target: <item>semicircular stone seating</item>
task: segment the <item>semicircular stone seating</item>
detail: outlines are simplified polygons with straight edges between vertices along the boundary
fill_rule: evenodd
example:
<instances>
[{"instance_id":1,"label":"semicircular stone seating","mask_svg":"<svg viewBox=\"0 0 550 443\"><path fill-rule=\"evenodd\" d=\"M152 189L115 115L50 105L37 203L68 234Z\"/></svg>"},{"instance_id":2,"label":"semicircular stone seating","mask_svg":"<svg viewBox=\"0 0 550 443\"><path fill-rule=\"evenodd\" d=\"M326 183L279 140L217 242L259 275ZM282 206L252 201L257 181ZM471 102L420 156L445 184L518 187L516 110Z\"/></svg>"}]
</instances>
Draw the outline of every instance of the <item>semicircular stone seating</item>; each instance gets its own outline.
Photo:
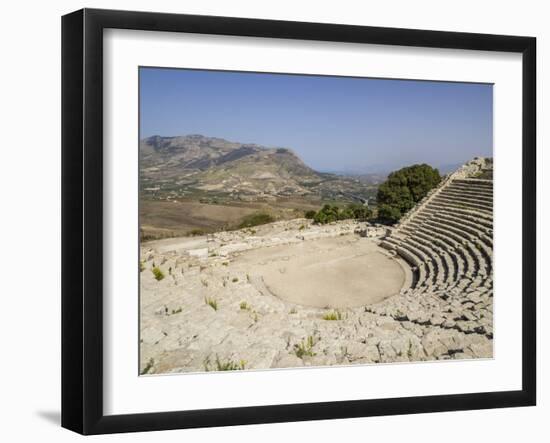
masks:
<instances>
[{"instance_id":1,"label":"semicircular stone seating","mask_svg":"<svg viewBox=\"0 0 550 443\"><path fill-rule=\"evenodd\" d=\"M454 320L449 323L455 328L467 333L475 332L485 334L492 339L493 244L493 180L481 178L489 165L492 173L492 161L482 158L476 158L448 177L409 213L403 219L379 245L393 251L410 266L413 276L411 287L401 290L401 300L389 301L386 305L400 303L400 309L383 311L394 317L411 317L411 303L424 305L424 321L429 323L429 318L436 316L440 319L439 312L446 313L443 317ZM469 312L476 318L464 318L464 306L470 307ZM457 328L455 320L463 320L470 325ZM479 312L487 313L491 321L480 321L485 314Z\"/></svg>"}]
</instances>

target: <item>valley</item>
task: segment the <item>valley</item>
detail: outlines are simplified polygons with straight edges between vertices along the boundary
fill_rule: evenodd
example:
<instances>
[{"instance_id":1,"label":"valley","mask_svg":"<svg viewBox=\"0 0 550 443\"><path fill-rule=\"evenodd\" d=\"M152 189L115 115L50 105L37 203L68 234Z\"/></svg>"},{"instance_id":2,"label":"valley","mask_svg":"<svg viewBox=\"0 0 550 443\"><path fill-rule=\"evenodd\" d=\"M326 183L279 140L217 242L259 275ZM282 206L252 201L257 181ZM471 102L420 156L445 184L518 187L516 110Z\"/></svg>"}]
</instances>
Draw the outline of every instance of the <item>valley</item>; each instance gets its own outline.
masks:
<instances>
[{"instance_id":1,"label":"valley","mask_svg":"<svg viewBox=\"0 0 550 443\"><path fill-rule=\"evenodd\" d=\"M201 234L237 228L247 215L267 214L275 220L288 220L301 217L309 210L318 210L324 203L335 204L374 202L380 175L366 175L356 176L319 172L306 165L292 150L285 148L268 148L254 144L245 144L199 135L189 135L176 137L151 136L140 142L140 220L142 240Z\"/></svg>"}]
</instances>

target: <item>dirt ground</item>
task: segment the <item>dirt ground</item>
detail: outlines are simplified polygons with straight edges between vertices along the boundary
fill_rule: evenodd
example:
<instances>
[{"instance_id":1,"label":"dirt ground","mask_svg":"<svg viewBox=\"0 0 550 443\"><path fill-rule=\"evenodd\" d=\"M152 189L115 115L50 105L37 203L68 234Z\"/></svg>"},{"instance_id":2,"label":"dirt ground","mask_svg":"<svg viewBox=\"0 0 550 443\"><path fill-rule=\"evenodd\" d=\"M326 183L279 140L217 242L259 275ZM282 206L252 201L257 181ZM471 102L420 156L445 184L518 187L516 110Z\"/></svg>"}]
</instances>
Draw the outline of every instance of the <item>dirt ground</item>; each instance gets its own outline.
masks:
<instances>
[{"instance_id":1,"label":"dirt ground","mask_svg":"<svg viewBox=\"0 0 550 443\"><path fill-rule=\"evenodd\" d=\"M252 250L235 259L229 267L244 267L255 282L258 277L272 294L286 301L306 306L324 308L337 308L354 307L378 302L398 292L403 285L405 277L404 271L396 261L383 254L374 242L366 241L353 237L346 236L346 238L328 238L310 242Z\"/></svg>"},{"instance_id":2,"label":"dirt ground","mask_svg":"<svg viewBox=\"0 0 550 443\"><path fill-rule=\"evenodd\" d=\"M234 228L247 216L259 212L271 214L276 220L285 220L302 216L304 211L312 209L318 209L319 204L299 199L288 199L275 202L233 202L222 204L204 203L194 200L169 201L165 200L153 200L141 199L139 209L140 227L145 240L150 240L212 232Z\"/></svg>"}]
</instances>

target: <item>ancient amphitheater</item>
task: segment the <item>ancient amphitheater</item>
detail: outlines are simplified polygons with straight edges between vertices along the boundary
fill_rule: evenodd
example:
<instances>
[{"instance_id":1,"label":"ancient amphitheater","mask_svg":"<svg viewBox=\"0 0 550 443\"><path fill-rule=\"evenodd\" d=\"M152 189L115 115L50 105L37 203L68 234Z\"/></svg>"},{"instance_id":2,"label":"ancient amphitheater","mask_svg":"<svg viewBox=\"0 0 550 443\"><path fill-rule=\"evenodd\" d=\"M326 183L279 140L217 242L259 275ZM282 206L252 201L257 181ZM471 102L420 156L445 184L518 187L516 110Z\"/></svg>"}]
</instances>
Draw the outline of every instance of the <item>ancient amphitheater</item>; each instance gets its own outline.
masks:
<instances>
[{"instance_id":1,"label":"ancient amphitheater","mask_svg":"<svg viewBox=\"0 0 550 443\"><path fill-rule=\"evenodd\" d=\"M169 239L143 244L141 248L140 338L141 374L236 369L259 369L310 366L360 364L455 359L491 358L493 354L493 209L492 161L476 158L449 176L393 228L376 227L354 221L345 221L319 227L304 219L273 223L252 229L219 233L206 237ZM159 268L164 277L155 278L153 268Z\"/></svg>"}]
</instances>

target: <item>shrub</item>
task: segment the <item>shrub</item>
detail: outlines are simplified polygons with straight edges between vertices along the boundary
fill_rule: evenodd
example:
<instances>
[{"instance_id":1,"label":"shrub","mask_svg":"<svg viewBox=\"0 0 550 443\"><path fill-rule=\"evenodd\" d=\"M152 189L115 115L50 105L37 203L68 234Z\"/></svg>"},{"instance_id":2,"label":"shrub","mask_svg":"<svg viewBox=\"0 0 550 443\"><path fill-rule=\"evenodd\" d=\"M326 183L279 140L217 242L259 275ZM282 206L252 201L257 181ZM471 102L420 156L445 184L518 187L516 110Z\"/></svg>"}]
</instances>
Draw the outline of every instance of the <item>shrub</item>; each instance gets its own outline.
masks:
<instances>
[{"instance_id":1,"label":"shrub","mask_svg":"<svg viewBox=\"0 0 550 443\"><path fill-rule=\"evenodd\" d=\"M233 284L234 283L238 282L238 278L236 277L235 276L232 280Z\"/></svg>"},{"instance_id":2,"label":"shrub","mask_svg":"<svg viewBox=\"0 0 550 443\"><path fill-rule=\"evenodd\" d=\"M238 227L239 229L248 228L273 222L275 220L270 214L264 213L255 213L245 217Z\"/></svg>"},{"instance_id":3,"label":"shrub","mask_svg":"<svg viewBox=\"0 0 550 443\"><path fill-rule=\"evenodd\" d=\"M317 212L313 210L309 210L305 212L305 218L308 219L313 219L316 213Z\"/></svg>"},{"instance_id":4,"label":"shrub","mask_svg":"<svg viewBox=\"0 0 550 443\"><path fill-rule=\"evenodd\" d=\"M378 207L378 218L382 221L389 224L393 224L397 222L401 218L402 214L400 210L396 207L394 207L388 204L383 204Z\"/></svg>"},{"instance_id":5,"label":"shrub","mask_svg":"<svg viewBox=\"0 0 550 443\"><path fill-rule=\"evenodd\" d=\"M250 310L250 306L248 305L246 301L242 301L240 304L240 309L243 310Z\"/></svg>"},{"instance_id":6,"label":"shrub","mask_svg":"<svg viewBox=\"0 0 550 443\"><path fill-rule=\"evenodd\" d=\"M152 268L152 273L154 274L154 278L158 281L162 280L165 276L161 269L160 268L155 266L155 267Z\"/></svg>"},{"instance_id":7,"label":"shrub","mask_svg":"<svg viewBox=\"0 0 550 443\"><path fill-rule=\"evenodd\" d=\"M371 208L362 204L353 203L347 206L347 210L351 212L352 218L362 220L367 220L373 217L373 213Z\"/></svg>"},{"instance_id":8,"label":"shrub","mask_svg":"<svg viewBox=\"0 0 550 443\"><path fill-rule=\"evenodd\" d=\"M368 207L355 203L347 205L345 208L339 208L338 206L326 204L318 211L313 216L314 223L323 224L334 222L340 220L353 219L366 220L372 217L372 210Z\"/></svg>"}]
</instances>

